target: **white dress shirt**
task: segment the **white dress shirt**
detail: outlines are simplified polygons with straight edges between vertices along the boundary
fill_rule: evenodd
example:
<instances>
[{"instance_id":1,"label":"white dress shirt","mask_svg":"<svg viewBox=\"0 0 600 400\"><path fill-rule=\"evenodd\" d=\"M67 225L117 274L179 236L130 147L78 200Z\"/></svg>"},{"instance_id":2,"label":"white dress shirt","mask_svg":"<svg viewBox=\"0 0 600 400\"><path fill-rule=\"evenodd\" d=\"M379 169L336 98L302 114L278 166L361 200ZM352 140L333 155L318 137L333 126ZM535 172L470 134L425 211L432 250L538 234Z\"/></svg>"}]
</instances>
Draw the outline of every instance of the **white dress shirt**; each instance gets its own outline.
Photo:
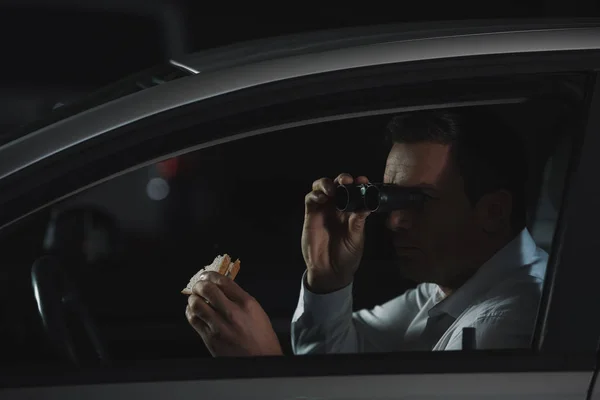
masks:
<instances>
[{"instance_id":1,"label":"white dress shirt","mask_svg":"<svg viewBox=\"0 0 600 400\"><path fill-rule=\"evenodd\" d=\"M306 273L302 279L299 301L292 322L292 346L295 354L376 352L388 352L414 350L461 350L463 328L475 328L475 345L477 349L508 348L526 348L530 346L542 290L548 256L546 252L537 247L528 230L524 229L514 239L480 267L473 277L451 295L446 296L436 284L424 283L377 307L353 312L352 295L352 284L335 292L321 295L310 292L306 286Z\"/></svg>"}]
</instances>

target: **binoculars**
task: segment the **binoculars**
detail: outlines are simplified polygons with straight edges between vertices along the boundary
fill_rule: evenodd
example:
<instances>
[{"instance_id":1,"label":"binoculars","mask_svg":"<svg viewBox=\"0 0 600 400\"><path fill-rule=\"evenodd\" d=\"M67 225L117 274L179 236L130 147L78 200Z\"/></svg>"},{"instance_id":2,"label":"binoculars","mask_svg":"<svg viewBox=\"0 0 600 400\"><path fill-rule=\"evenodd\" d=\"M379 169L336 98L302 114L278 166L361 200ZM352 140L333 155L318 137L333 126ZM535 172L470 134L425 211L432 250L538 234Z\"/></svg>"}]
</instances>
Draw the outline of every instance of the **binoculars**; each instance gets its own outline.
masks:
<instances>
[{"instance_id":1,"label":"binoculars","mask_svg":"<svg viewBox=\"0 0 600 400\"><path fill-rule=\"evenodd\" d=\"M395 185L383 184L370 184L340 185L336 187L335 196L335 206L338 211L348 212L367 211L384 213L402 209L421 209L428 198L430 197L419 188L401 187Z\"/></svg>"}]
</instances>

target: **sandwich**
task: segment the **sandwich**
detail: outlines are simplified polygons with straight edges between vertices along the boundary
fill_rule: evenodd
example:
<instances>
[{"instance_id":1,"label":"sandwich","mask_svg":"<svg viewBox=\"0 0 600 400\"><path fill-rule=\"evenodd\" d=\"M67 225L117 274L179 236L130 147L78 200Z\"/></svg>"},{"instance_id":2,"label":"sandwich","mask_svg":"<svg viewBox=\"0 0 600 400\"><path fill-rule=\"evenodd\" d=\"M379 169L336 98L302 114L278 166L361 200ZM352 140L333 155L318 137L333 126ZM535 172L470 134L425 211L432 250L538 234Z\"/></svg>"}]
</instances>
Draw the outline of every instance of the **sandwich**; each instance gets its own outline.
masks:
<instances>
[{"instance_id":1,"label":"sandwich","mask_svg":"<svg viewBox=\"0 0 600 400\"><path fill-rule=\"evenodd\" d=\"M224 256L217 256L211 264L201 269L192 277L187 285L181 292L186 295L191 295L193 286L197 283L202 272L207 271L213 271L225 276L233 280L239 272L241 263L239 259L234 262L231 261L231 257L227 254L222 255Z\"/></svg>"}]
</instances>

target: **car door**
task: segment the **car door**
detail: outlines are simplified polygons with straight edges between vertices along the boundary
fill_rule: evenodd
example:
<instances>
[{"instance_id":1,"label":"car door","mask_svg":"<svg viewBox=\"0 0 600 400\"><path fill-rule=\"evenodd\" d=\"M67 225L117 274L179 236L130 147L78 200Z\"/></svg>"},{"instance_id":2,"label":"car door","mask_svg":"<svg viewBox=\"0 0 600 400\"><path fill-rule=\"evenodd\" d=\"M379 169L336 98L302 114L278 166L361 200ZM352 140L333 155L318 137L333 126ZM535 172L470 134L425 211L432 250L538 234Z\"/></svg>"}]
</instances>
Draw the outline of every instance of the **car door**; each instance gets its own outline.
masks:
<instances>
[{"instance_id":1,"label":"car door","mask_svg":"<svg viewBox=\"0 0 600 400\"><path fill-rule=\"evenodd\" d=\"M134 93L65 118L0 147L0 208L1 242L7 265L17 265L4 282L4 307L20 329L7 327L2 376L3 398L117 398L139 395L152 399L195 396L202 398L452 399L456 398L585 399L594 373L600 325L581 304L598 304L597 269L589 267L600 239L592 232L597 223L600 192L590 183L597 168L599 92L600 27L563 24L540 30L539 26L464 29L458 34L419 30L365 40L363 36L306 51L283 52L228 61L212 69L191 57L177 62L198 73ZM302 195L320 174L332 175L340 167L377 175L382 162L377 131L389 115L417 110L457 107L491 107L499 118L509 119L529 140L533 166L531 180L532 211L541 200L545 182L557 180L559 189L549 191L556 204L556 227L549 232L551 256L536 330L529 350L430 352L212 359L182 317L186 300L177 292L204 259L207 264L217 251L237 251L244 264L238 283L262 302L282 343L289 342L289 322L304 266L297 247L302 216ZM164 168L166 159L185 163L187 156L197 192L182 191L173 205L144 213L166 217L170 242L143 241L118 268L87 270L81 291L112 345L113 356L109 363L87 363L78 355L69 358L48 339L48 327L40 327L37 314L43 292L31 292L31 265L37 263L51 209L93 202L106 208L129 201L136 175L152 174L146 187L154 200L167 198L164 183L175 185ZM363 286L356 289L356 306L372 306L410 285L379 271L387 271L385 251L373 241L367 268L361 268ZM549 158L563 170L544 181ZM572 149L562 164L557 162L564 138ZM152 247L165 246L159 263L152 263ZM123 213L132 216L144 206L138 199ZM194 213L176 214L191 197Z\"/></svg>"}]
</instances>

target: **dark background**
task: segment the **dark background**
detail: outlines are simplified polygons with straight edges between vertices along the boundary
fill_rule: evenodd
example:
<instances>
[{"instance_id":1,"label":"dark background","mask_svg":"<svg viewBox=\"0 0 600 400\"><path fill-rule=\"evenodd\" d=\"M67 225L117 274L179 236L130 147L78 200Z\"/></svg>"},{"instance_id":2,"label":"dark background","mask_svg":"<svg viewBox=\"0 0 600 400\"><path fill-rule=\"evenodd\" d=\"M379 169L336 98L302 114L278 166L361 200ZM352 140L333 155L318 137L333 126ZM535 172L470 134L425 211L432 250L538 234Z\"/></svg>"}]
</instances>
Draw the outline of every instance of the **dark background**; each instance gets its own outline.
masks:
<instances>
[{"instance_id":1,"label":"dark background","mask_svg":"<svg viewBox=\"0 0 600 400\"><path fill-rule=\"evenodd\" d=\"M419 1L396 3L359 3L355 6L342 5L328 8L299 3L285 3L241 9L233 3L227 10L214 8L220 5L188 0L155 1L125 0L5 0L0 2L0 36L2 56L0 61L0 134L48 112L58 102L71 102L84 94L129 74L153 65L164 59L180 54L257 38L315 30L364 25L424 21L506 18L588 17L598 15L600 7L592 0L561 1L557 0L501 1L484 2L466 1L441 2Z\"/></svg>"}]
</instances>

